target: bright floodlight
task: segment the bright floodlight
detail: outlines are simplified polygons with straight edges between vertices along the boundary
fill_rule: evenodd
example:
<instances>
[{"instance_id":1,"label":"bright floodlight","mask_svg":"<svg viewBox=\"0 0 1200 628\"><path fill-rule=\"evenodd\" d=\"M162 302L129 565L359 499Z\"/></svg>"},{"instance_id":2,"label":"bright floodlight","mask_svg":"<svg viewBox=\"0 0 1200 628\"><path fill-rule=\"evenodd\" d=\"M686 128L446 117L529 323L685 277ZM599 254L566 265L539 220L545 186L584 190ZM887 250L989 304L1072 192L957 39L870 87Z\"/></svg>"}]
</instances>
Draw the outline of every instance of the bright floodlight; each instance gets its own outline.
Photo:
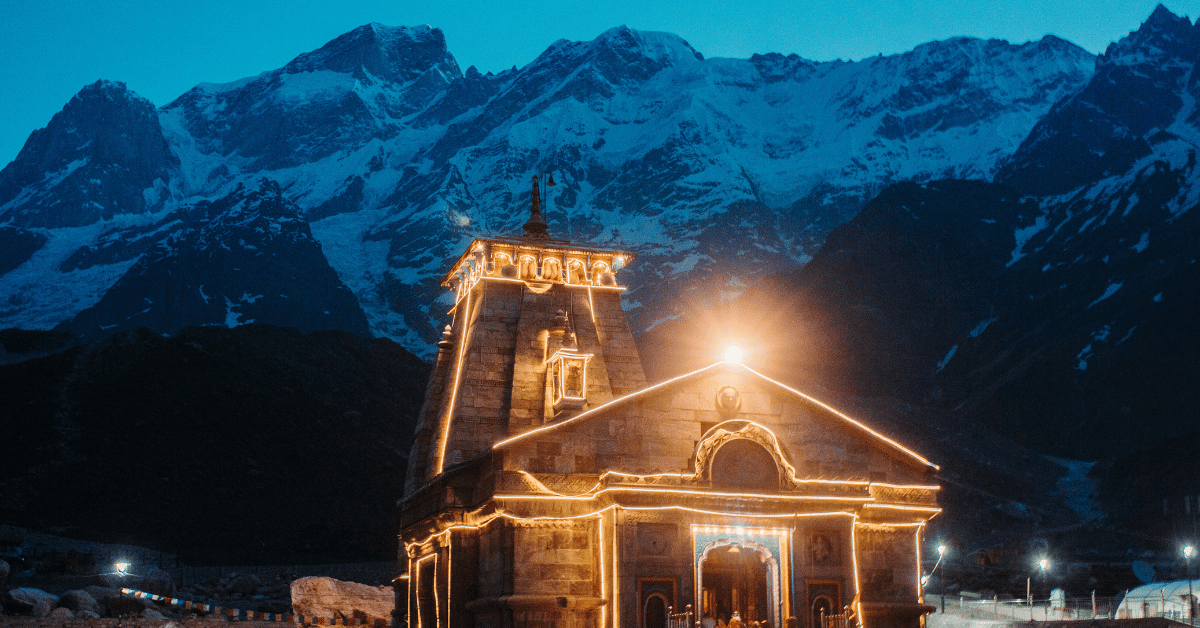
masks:
<instances>
[{"instance_id":1,"label":"bright floodlight","mask_svg":"<svg viewBox=\"0 0 1200 628\"><path fill-rule=\"evenodd\" d=\"M1188 545L1183 548L1183 552L1185 557L1189 559L1197 553L1194 546Z\"/></svg>"},{"instance_id":2,"label":"bright floodlight","mask_svg":"<svg viewBox=\"0 0 1200 628\"><path fill-rule=\"evenodd\" d=\"M736 363L740 363L744 354L742 349L737 346L730 346L725 350L724 359L727 362Z\"/></svg>"},{"instance_id":3,"label":"bright floodlight","mask_svg":"<svg viewBox=\"0 0 1200 628\"><path fill-rule=\"evenodd\" d=\"M948 546L944 545L939 545L937 548L939 555L943 555L946 551Z\"/></svg>"},{"instance_id":4,"label":"bright floodlight","mask_svg":"<svg viewBox=\"0 0 1200 628\"><path fill-rule=\"evenodd\" d=\"M1050 565L1050 560L1047 558L1042 558L1039 562L1039 567L1044 571L1048 569Z\"/></svg>"},{"instance_id":5,"label":"bright floodlight","mask_svg":"<svg viewBox=\"0 0 1200 628\"><path fill-rule=\"evenodd\" d=\"M123 576L128 574L129 563L125 562L119 562L114 564L115 569L117 574Z\"/></svg>"}]
</instances>

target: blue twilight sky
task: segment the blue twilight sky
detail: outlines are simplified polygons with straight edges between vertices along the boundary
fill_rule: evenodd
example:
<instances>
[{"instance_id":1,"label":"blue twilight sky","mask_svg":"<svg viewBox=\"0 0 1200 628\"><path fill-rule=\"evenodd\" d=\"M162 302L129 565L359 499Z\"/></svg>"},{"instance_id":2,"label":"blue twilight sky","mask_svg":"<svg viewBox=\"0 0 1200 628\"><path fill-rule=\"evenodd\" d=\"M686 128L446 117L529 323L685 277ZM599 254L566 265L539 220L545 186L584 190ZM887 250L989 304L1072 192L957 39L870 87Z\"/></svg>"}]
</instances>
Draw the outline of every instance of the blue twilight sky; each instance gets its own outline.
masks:
<instances>
[{"instance_id":1,"label":"blue twilight sky","mask_svg":"<svg viewBox=\"0 0 1200 628\"><path fill-rule=\"evenodd\" d=\"M203 0L0 0L0 167L14 159L32 130L43 127L81 87L102 78L125 82L131 89L161 107L199 82L227 82L279 67L297 55L317 48L340 34L371 21L395 26L427 24L441 29L462 70L472 65L485 72L526 65L557 39L588 40L621 23L640 30L667 31L680 35L706 57L746 58L755 53L778 52L820 61L899 53L928 41L963 35L1022 43L1052 33L1095 53L1140 26L1159 0L615 0L531 0L508 4L485 0ZM1200 14L1200 0L1167 0L1164 4L1177 15Z\"/></svg>"}]
</instances>

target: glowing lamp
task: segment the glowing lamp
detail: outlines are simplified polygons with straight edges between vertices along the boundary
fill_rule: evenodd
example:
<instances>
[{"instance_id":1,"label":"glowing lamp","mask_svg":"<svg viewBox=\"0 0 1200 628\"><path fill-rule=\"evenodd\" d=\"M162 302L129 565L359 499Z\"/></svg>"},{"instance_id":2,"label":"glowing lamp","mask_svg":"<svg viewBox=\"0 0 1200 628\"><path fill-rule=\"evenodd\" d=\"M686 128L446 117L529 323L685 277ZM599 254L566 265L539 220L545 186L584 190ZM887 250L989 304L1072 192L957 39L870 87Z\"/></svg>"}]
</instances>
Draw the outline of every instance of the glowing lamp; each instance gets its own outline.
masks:
<instances>
[{"instance_id":1,"label":"glowing lamp","mask_svg":"<svg viewBox=\"0 0 1200 628\"><path fill-rule=\"evenodd\" d=\"M743 350L737 346L730 346L725 350L724 357L724 361L732 363L740 363L744 356Z\"/></svg>"},{"instance_id":2,"label":"glowing lamp","mask_svg":"<svg viewBox=\"0 0 1200 628\"><path fill-rule=\"evenodd\" d=\"M947 549L947 545L939 545L937 548L939 555L944 555Z\"/></svg>"},{"instance_id":3,"label":"glowing lamp","mask_svg":"<svg viewBox=\"0 0 1200 628\"><path fill-rule=\"evenodd\" d=\"M1194 546L1188 545L1183 548L1183 553L1185 558L1189 559L1196 555L1196 550Z\"/></svg>"},{"instance_id":4,"label":"glowing lamp","mask_svg":"<svg viewBox=\"0 0 1200 628\"><path fill-rule=\"evenodd\" d=\"M1041 558L1038 564L1041 570L1043 571L1047 570L1050 566L1050 560L1047 558Z\"/></svg>"},{"instance_id":5,"label":"glowing lamp","mask_svg":"<svg viewBox=\"0 0 1200 628\"><path fill-rule=\"evenodd\" d=\"M122 576L128 575L128 570L131 563L125 562L119 562L113 564L117 575Z\"/></svg>"},{"instance_id":6,"label":"glowing lamp","mask_svg":"<svg viewBox=\"0 0 1200 628\"><path fill-rule=\"evenodd\" d=\"M562 349L555 353L549 361L553 402L553 406L556 412L565 409L575 410L583 407L587 397L587 364L593 354L580 354L568 349Z\"/></svg>"}]
</instances>

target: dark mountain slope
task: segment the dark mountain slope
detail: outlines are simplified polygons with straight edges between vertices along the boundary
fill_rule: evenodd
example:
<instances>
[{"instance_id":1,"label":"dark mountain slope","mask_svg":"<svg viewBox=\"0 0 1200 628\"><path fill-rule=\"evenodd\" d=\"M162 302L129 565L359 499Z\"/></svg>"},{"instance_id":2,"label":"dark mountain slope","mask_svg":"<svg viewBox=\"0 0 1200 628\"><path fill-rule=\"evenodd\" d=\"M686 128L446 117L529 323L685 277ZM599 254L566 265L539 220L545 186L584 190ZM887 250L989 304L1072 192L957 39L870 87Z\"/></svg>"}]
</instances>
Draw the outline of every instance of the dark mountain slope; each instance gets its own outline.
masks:
<instances>
[{"instance_id":1,"label":"dark mountain slope","mask_svg":"<svg viewBox=\"0 0 1200 628\"><path fill-rule=\"evenodd\" d=\"M423 398L429 366L389 340L368 340L341 332L302 333L258 324L234 328L187 328L171 339L142 330L115 334L103 342L0 366L0 429L5 435L5 453L0 469L0 510L5 520L33 528L53 528L75 537L110 542L133 542L173 553L194 564L273 564L393 559L397 524L390 514L402 488L413 424Z\"/></svg>"}]
</instances>

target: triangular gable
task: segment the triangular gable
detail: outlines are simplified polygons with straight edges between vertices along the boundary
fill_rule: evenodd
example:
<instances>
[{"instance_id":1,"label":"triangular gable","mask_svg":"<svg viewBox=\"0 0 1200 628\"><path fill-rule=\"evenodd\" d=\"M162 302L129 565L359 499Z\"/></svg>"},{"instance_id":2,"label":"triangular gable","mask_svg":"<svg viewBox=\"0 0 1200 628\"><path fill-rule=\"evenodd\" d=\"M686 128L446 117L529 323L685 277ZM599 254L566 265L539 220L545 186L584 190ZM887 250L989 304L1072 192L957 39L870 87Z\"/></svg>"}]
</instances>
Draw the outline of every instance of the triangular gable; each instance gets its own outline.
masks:
<instances>
[{"instance_id":1,"label":"triangular gable","mask_svg":"<svg viewBox=\"0 0 1200 628\"><path fill-rule=\"evenodd\" d=\"M935 471L940 467L910 449L827 404L760 373L741 363L722 361L629 394L559 422L548 424L498 442L492 449L502 449L537 435L550 433L572 425L614 412L622 407L655 394L663 393L707 376L723 368L737 368L775 389L806 404L812 405L843 421L846 425L910 459Z\"/></svg>"}]
</instances>

